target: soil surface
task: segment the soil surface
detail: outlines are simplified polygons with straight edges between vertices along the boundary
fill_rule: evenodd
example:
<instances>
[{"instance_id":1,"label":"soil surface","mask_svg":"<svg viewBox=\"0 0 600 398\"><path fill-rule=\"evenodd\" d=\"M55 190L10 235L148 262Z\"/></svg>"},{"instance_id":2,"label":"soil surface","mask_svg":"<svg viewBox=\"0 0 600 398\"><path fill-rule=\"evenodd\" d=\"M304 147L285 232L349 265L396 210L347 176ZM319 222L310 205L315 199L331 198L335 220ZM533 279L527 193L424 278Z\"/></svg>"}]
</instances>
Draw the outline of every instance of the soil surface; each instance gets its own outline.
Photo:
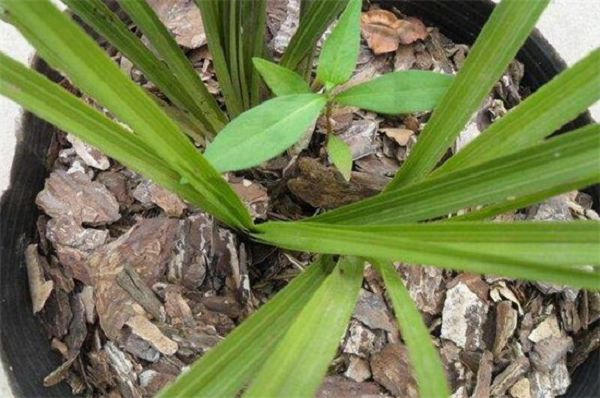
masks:
<instances>
[{"instance_id":1,"label":"soil surface","mask_svg":"<svg viewBox=\"0 0 600 398\"><path fill-rule=\"evenodd\" d=\"M68 382L74 394L115 397L150 397L219 341L309 265L311 254L286 251L256 243L219 224L213 218L71 136L57 130L49 154L50 174L36 201L43 213L38 220L39 241L27 248L26 257L34 310L47 332L53 349L63 355L64 363L44 379L45 385ZM554 397L565 392L570 382L569 374L600 344L600 294L567 287L458 273L429 266L396 264L427 323L444 362L455 397L510 396L516 398ZM430 113L386 117L352 108L334 108L329 123L321 116L306 140L261 167L227 177L257 219L298 220L375 194L385 186L411 151ZM396 327L392 308L379 276L368 266L357 307L320 391L320 397L386 396L417 397L404 342ZM452 42L437 30L401 13L372 9L363 14L360 58L350 86L387 72L416 69L454 74L460 69L470 48ZM150 1L215 96L222 102L198 11L192 1ZM449 157L529 94L520 84L524 66L514 61L448 153ZM598 219L588 195L574 191L521 211L500 216L498 220L549 220ZM275 59L280 57L297 25L298 0L273 0L269 2L269 50ZM350 183L331 165L323 148L328 126L353 149L354 167ZM135 81L162 96L128 60L99 38L113 58ZM61 83L78 94L67 79Z\"/></svg>"}]
</instances>

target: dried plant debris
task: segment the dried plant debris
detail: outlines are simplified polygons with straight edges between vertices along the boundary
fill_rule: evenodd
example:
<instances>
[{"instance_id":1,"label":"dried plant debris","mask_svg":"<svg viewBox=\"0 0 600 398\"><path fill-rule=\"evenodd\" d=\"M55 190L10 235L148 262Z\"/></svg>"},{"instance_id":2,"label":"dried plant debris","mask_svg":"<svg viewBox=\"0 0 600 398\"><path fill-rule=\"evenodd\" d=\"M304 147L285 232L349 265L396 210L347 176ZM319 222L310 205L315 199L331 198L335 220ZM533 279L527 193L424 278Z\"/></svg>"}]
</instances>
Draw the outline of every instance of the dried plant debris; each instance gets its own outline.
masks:
<instances>
[{"instance_id":1,"label":"dried plant debris","mask_svg":"<svg viewBox=\"0 0 600 398\"><path fill-rule=\"evenodd\" d=\"M400 19L393 13L386 10L376 9L372 9L361 16L361 32L368 44L375 54L381 54L396 51L400 44L410 44L418 40L423 40L428 36L428 32L424 24L418 18L412 18Z\"/></svg>"},{"instance_id":2,"label":"dried plant debris","mask_svg":"<svg viewBox=\"0 0 600 398\"><path fill-rule=\"evenodd\" d=\"M33 307L62 363L43 380L46 385L66 382L74 393L92 397L151 397L215 345L311 262L309 253L293 253L256 243L226 228L166 190L69 135L58 133L52 150L50 175L36 201L44 214L37 219L38 242L28 246L24 256ZM546 398L563 394L570 383L569 374L600 346L600 294L553 284L525 282L451 272L425 265L398 264L398 270L426 323L445 366L455 398L481 397ZM349 107L334 107L328 119L321 116L302 144L260 167L226 176L255 219L299 219L379 193L409 155L431 114L379 115ZM375 270L367 266L363 288L336 357L318 393L317 397L417 396L407 351L382 281ZM454 74L461 68L470 48L450 41L435 28L395 11L372 8L363 14L361 48L356 72L344 88L367 81L387 72L419 69ZM206 86L223 103L198 11L192 0L151 0L151 4L184 49ZM451 148L459 150L524 98L522 65L514 61ZM495 218L515 220L600 220L589 195L573 191L531 207ZM300 0L269 0L268 5L268 51L280 57L298 24ZM348 183L330 163L323 148L329 124L333 133L351 146L354 170ZM118 52L113 57L132 78L153 93L157 90Z\"/></svg>"}]
</instances>

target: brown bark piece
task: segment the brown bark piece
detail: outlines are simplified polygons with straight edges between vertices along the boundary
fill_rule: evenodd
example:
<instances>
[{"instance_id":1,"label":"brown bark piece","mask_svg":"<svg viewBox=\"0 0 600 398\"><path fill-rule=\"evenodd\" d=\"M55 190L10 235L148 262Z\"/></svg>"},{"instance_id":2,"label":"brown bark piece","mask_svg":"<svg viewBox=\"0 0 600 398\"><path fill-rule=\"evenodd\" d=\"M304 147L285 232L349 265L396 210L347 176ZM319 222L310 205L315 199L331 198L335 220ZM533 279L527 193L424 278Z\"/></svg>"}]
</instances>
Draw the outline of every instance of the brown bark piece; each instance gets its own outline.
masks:
<instances>
[{"instance_id":1,"label":"brown bark piece","mask_svg":"<svg viewBox=\"0 0 600 398\"><path fill-rule=\"evenodd\" d=\"M134 372L134 366L130 359L115 344L109 341L104 346L104 351L109 365L113 372L113 376L116 380L119 392L123 398L142 398L142 394L137 385L136 379L136 375Z\"/></svg>"},{"instance_id":2,"label":"brown bark piece","mask_svg":"<svg viewBox=\"0 0 600 398\"><path fill-rule=\"evenodd\" d=\"M516 310L512 308L512 303L509 301L502 301L496 305L496 333L493 346L493 354L497 357L504 348L516 329L518 315Z\"/></svg>"},{"instance_id":3,"label":"brown bark piece","mask_svg":"<svg viewBox=\"0 0 600 398\"><path fill-rule=\"evenodd\" d=\"M116 171L109 170L109 171L99 173L96 178L96 180L106 186L106 187L115 197L123 209L129 206L134 202L128 187L129 180L123 173Z\"/></svg>"},{"instance_id":4,"label":"brown bark piece","mask_svg":"<svg viewBox=\"0 0 600 398\"><path fill-rule=\"evenodd\" d=\"M108 158L98 150L80 140L76 137L69 134L66 137L68 141L72 144L73 148L78 156L89 166L101 170L105 170L110 167L110 163Z\"/></svg>"},{"instance_id":5,"label":"brown bark piece","mask_svg":"<svg viewBox=\"0 0 600 398\"><path fill-rule=\"evenodd\" d=\"M39 255L37 248L37 244L33 244L28 246L25 252L25 258L28 277L29 282L29 286L33 309L34 314L40 311L44 306L54 288L54 284L52 280L46 280L44 276L44 265L41 263L46 263L46 268L47 266L46 259Z\"/></svg>"},{"instance_id":6,"label":"brown bark piece","mask_svg":"<svg viewBox=\"0 0 600 398\"><path fill-rule=\"evenodd\" d=\"M381 329L393 333L397 331L397 328L382 297L376 294L363 289L362 288L353 317L366 325L372 329Z\"/></svg>"},{"instance_id":7,"label":"brown bark piece","mask_svg":"<svg viewBox=\"0 0 600 398\"><path fill-rule=\"evenodd\" d=\"M562 360L566 356L567 352L573 350L573 341L571 337L550 337L535 344L533 351L530 355L530 358L534 368L542 372L548 372L556 366L558 362Z\"/></svg>"},{"instance_id":8,"label":"brown bark piece","mask_svg":"<svg viewBox=\"0 0 600 398\"><path fill-rule=\"evenodd\" d=\"M373 196L377 191L353 184L352 181L346 182L336 169L322 165L318 160L304 157L298 160L298 166L301 174L297 177L288 181L288 186L292 193L303 201L315 207L330 209L354 202L369 196Z\"/></svg>"},{"instance_id":9,"label":"brown bark piece","mask_svg":"<svg viewBox=\"0 0 600 398\"><path fill-rule=\"evenodd\" d=\"M371 363L371 368L373 375L373 379L391 392L394 396L398 396L414 398L418 397L416 382L412 375L412 369L409 363L408 352L407 348L401 344L389 344L382 350L372 356Z\"/></svg>"},{"instance_id":10,"label":"brown bark piece","mask_svg":"<svg viewBox=\"0 0 600 398\"><path fill-rule=\"evenodd\" d=\"M45 188L37 195L36 204L52 217L66 216L74 218L77 222L95 225L101 225L114 222L120 218L119 205L114 196L104 185L94 181L87 175L80 172L68 173L62 170L55 170L46 181Z\"/></svg>"},{"instance_id":11,"label":"brown bark piece","mask_svg":"<svg viewBox=\"0 0 600 398\"><path fill-rule=\"evenodd\" d=\"M530 361L525 357L520 357L509 365L499 374L494 379L490 390L491 396L502 396L506 391L508 389L528 371L530 367Z\"/></svg>"},{"instance_id":12,"label":"brown bark piece","mask_svg":"<svg viewBox=\"0 0 600 398\"><path fill-rule=\"evenodd\" d=\"M349 363L347 368L344 374L348 378L357 382L363 382L371 377L371 373L368 361L362 358L355 356L351 355L349 359Z\"/></svg>"},{"instance_id":13,"label":"brown bark piece","mask_svg":"<svg viewBox=\"0 0 600 398\"><path fill-rule=\"evenodd\" d=\"M452 286L447 292L442 315L442 322L441 337L453 341L460 347L470 351L475 351L484 347L483 327L487 319L488 307L487 303L481 298L483 295L479 286L481 283L472 280L464 277L458 277L447 286Z\"/></svg>"},{"instance_id":14,"label":"brown bark piece","mask_svg":"<svg viewBox=\"0 0 600 398\"><path fill-rule=\"evenodd\" d=\"M123 289L139 304L150 314L156 319L162 322L166 320L165 315L165 311L161 303L150 288L146 285L139 275L129 265L124 265L123 269L116 277L117 284Z\"/></svg>"},{"instance_id":15,"label":"brown bark piece","mask_svg":"<svg viewBox=\"0 0 600 398\"><path fill-rule=\"evenodd\" d=\"M260 184L244 178L236 179L230 177L230 185L242 199L254 219L267 219L267 212L269 204L269 198L267 189Z\"/></svg>"},{"instance_id":16,"label":"brown bark piece","mask_svg":"<svg viewBox=\"0 0 600 398\"><path fill-rule=\"evenodd\" d=\"M159 328L152 323L144 316L140 315L137 315L130 318L126 323L132 330L132 332L144 340L148 341L152 346L164 355L172 355L176 353L178 348L177 344L162 333Z\"/></svg>"},{"instance_id":17,"label":"brown bark piece","mask_svg":"<svg viewBox=\"0 0 600 398\"><path fill-rule=\"evenodd\" d=\"M142 219L125 234L115 241L94 252L89 258L87 263L91 273L96 299L96 307L101 325L105 333L112 339L117 341L120 337L120 330L131 316L141 314L145 312L132 296L117 283L117 277L123 270L125 263L129 265L139 276L146 286L152 286L165 274L179 220L164 218L153 219ZM135 286L140 287L141 283Z\"/></svg>"},{"instance_id":18,"label":"brown bark piece","mask_svg":"<svg viewBox=\"0 0 600 398\"><path fill-rule=\"evenodd\" d=\"M174 36L177 44L188 49L194 49L205 45L207 41L199 8L196 5L193 0L149 0L149 4L154 10L161 21Z\"/></svg>"},{"instance_id":19,"label":"brown bark piece","mask_svg":"<svg viewBox=\"0 0 600 398\"><path fill-rule=\"evenodd\" d=\"M190 289L196 289L200 287L205 280L206 272L206 267L210 253L213 234L214 223L211 217L203 213L194 214L183 220L179 220L178 232L173 247L173 254L168 264L168 272L167 277L170 283L180 284Z\"/></svg>"},{"instance_id":20,"label":"brown bark piece","mask_svg":"<svg viewBox=\"0 0 600 398\"><path fill-rule=\"evenodd\" d=\"M589 354L600 348L600 326L596 326L596 327L588 331L577 339L575 342L575 347L573 352L568 358L568 364L570 369L573 370L583 363Z\"/></svg>"},{"instance_id":21,"label":"brown bark piece","mask_svg":"<svg viewBox=\"0 0 600 398\"><path fill-rule=\"evenodd\" d=\"M338 136L347 143L350 148L353 160L357 160L369 155L375 153L376 149L374 143L374 137L379 125L379 121L369 120L358 120L353 122Z\"/></svg>"},{"instance_id":22,"label":"brown bark piece","mask_svg":"<svg viewBox=\"0 0 600 398\"><path fill-rule=\"evenodd\" d=\"M347 379L341 376L329 376L324 379L316 395L316 398L355 398L378 397L385 397L380 388L376 383L368 382L359 383Z\"/></svg>"},{"instance_id":23,"label":"brown bark piece","mask_svg":"<svg viewBox=\"0 0 600 398\"><path fill-rule=\"evenodd\" d=\"M46 236L55 246L58 245L68 246L79 250L88 251L92 250L104 244L107 240L109 236L108 230L101 230L88 228L84 228L71 217L59 216L48 221L47 225Z\"/></svg>"},{"instance_id":24,"label":"brown bark piece","mask_svg":"<svg viewBox=\"0 0 600 398\"><path fill-rule=\"evenodd\" d=\"M443 270L439 268L428 266L415 266L407 265L400 268L401 271L406 280L406 285L412 298L415 302L419 310L431 315L436 315L441 312L444 304L445 288L443 284Z\"/></svg>"},{"instance_id":25,"label":"brown bark piece","mask_svg":"<svg viewBox=\"0 0 600 398\"><path fill-rule=\"evenodd\" d=\"M486 398L490 396L490 390L492 378L493 364L493 355L490 351L485 351L481 357L479 364L479 368L477 374L477 379L475 389L471 397L474 398Z\"/></svg>"}]
</instances>

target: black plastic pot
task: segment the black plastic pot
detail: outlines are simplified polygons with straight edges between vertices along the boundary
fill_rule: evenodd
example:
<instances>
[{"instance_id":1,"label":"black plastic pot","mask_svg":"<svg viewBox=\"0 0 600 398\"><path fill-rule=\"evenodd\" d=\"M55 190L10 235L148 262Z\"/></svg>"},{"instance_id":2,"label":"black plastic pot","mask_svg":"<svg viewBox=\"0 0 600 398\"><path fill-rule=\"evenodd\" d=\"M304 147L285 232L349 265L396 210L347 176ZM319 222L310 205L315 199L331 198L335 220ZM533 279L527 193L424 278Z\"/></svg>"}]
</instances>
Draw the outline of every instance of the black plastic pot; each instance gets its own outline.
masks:
<instances>
[{"instance_id":1,"label":"black plastic pot","mask_svg":"<svg viewBox=\"0 0 600 398\"><path fill-rule=\"evenodd\" d=\"M35 241L35 224L38 214L34 201L36 195L42 188L47 172L45 155L55 128L30 114L25 113L12 168L11 187L2 197L0 211L0 354L14 394L19 397L42 397L71 396L70 390L63 384L50 388L43 387L41 380L61 363L60 358L50 350L49 342L32 312L24 260L24 248L30 243ZM397 1L389 0L377 2L385 6L395 6L407 14L419 16L432 25L437 26L456 43L472 43L492 10L493 4L486 1ZM534 90L549 80L566 66L552 47L535 31L517 56L526 66L525 84ZM573 384L566 395L572 397L600 397L600 352L596 351L577 371L573 377ZM560 131L565 132L592 122L589 115L585 113ZM34 62L34 67L51 77L56 75L40 60ZM593 194L596 206L600 197L597 185L588 191Z\"/></svg>"}]
</instances>

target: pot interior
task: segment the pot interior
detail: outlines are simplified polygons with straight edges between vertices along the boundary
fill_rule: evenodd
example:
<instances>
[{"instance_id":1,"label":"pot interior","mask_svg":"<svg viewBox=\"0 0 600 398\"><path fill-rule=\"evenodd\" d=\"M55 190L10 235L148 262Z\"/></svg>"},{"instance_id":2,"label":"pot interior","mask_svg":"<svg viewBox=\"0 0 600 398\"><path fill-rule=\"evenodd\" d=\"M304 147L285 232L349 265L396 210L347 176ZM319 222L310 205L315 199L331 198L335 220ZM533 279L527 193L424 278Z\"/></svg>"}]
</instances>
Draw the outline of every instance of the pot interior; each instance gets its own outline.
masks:
<instances>
[{"instance_id":1,"label":"pot interior","mask_svg":"<svg viewBox=\"0 0 600 398\"><path fill-rule=\"evenodd\" d=\"M27 244L34 242L38 210L34 203L35 197L42 188L47 175L46 152L51 140L54 127L26 112L23 118L11 174L11 188L2 196L0 212L0 354L15 396L38 397L70 396L71 392L64 382L48 389L42 385L43 378L61 363L60 357L50 349L50 345L38 321L32 314L24 257L24 250ZM419 0L409 1L386 0L377 2L385 8L396 7L406 14L421 17L427 24L439 27L442 32L456 43L472 44L493 8L493 3L486 1L441 1ZM564 63L542 36L536 31L530 37L518 55L518 59L524 64L526 73L524 83L534 90L549 80L565 67ZM597 376L600 372L600 353L596 352L577 371L567 396L600 396L600 382ZM589 123L592 119L585 113L559 131L565 132ZM33 63L34 68L55 80L58 76L43 61L36 59ZM586 190L593 196L596 210L600 200L600 189L595 186Z\"/></svg>"}]
</instances>

